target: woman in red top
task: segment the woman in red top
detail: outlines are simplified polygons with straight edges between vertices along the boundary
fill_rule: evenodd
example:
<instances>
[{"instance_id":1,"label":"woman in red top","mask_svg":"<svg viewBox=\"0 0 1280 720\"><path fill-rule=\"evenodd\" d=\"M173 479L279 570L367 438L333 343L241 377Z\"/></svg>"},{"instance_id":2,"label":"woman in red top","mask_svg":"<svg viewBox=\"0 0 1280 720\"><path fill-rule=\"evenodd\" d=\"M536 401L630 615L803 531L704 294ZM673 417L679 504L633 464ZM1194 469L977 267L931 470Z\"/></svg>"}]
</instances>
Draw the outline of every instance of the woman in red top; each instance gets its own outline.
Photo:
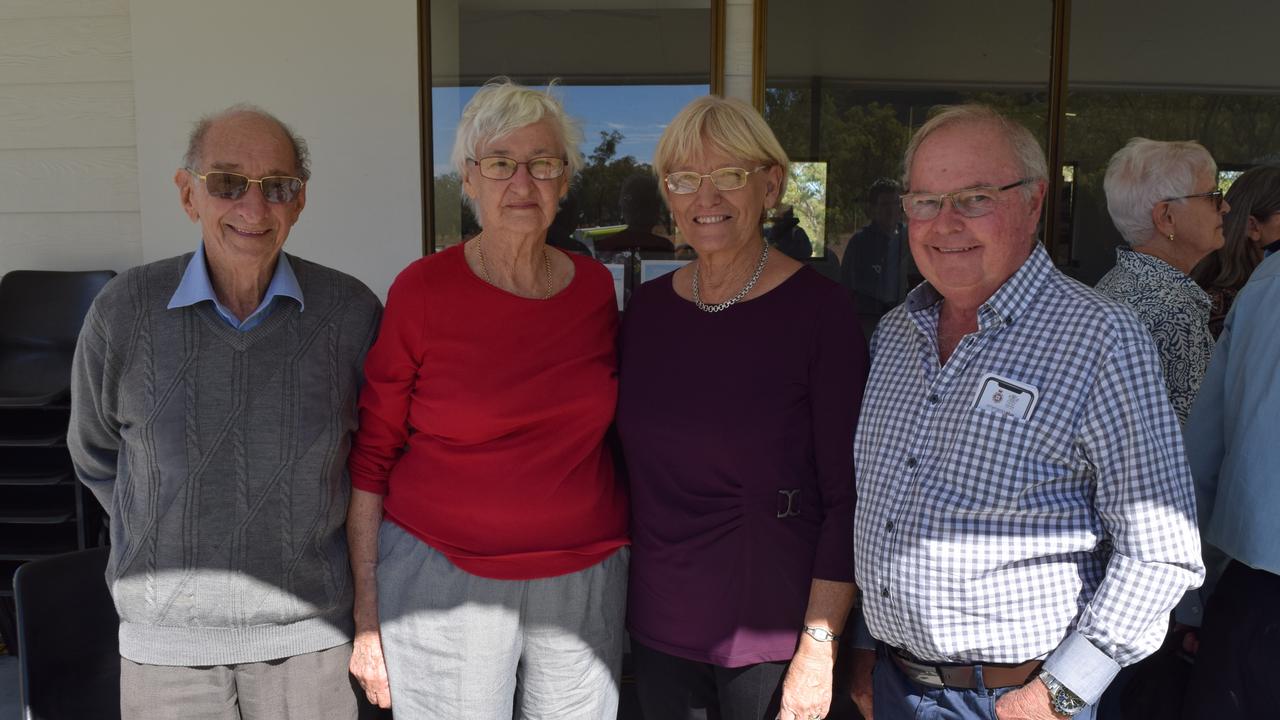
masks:
<instances>
[{"instance_id":1,"label":"woman in red top","mask_svg":"<svg viewBox=\"0 0 1280 720\"><path fill-rule=\"evenodd\" d=\"M411 264L394 282L378 336L366 360L359 426L349 463L354 490L347 523L355 585L356 636L351 668L372 702L405 718L478 718L514 716L608 718L616 716L627 568L627 506L603 440L616 405L616 306L611 275L595 261L546 246L546 232L581 160L578 132L554 98L503 79L484 86L463 111L453 157L483 230L476 238Z\"/></svg>"}]
</instances>

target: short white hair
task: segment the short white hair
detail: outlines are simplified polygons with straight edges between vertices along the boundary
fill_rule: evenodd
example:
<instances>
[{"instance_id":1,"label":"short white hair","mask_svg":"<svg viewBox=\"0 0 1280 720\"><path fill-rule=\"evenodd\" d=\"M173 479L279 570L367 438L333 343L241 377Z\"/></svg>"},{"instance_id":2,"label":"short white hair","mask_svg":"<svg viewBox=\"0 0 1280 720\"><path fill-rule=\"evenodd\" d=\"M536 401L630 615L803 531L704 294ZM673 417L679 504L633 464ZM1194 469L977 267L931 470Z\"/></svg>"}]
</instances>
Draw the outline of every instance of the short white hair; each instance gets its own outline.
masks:
<instances>
[{"instance_id":1,"label":"short white hair","mask_svg":"<svg viewBox=\"0 0 1280 720\"><path fill-rule=\"evenodd\" d=\"M453 165L465 176L467 159L478 159L479 148L484 144L504 137L517 129L545 120L549 121L562 146L570 180L583 166L584 162L580 147L583 135L577 123L566 114L560 101L550 93L555 84L554 80L544 92L519 85L507 77L497 77L486 83L465 106L457 130L451 158Z\"/></svg>"},{"instance_id":2,"label":"short white hair","mask_svg":"<svg viewBox=\"0 0 1280 720\"><path fill-rule=\"evenodd\" d=\"M1216 176L1216 163L1208 151L1200 144L1192 141L1159 141L1135 136L1110 159L1105 175L1104 184L1108 212L1124 240L1131 246L1141 246L1155 233L1151 210L1159 203L1168 199L1196 193L1197 176L1207 173Z\"/></svg>"},{"instance_id":3,"label":"short white hair","mask_svg":"<svg viewBox=\"0 0 1280 720\"><path fill-rule=\"evenodd\" d=\"M904 187L910 189L910 175L915 154L924 141L933 133L948 126L961 124L993 127L1005 138L1019 167L1020 179L1048 182L1048 164L1043 150L1033 134L1023 125L1006 117L991 107L983 104L970 103L961 105L947 106L931 118L912 136L905 151L902 182ZM1024 184L1020 189L1025 199L1031 199L1032 187Z\"/></svg>"}]
</instances>

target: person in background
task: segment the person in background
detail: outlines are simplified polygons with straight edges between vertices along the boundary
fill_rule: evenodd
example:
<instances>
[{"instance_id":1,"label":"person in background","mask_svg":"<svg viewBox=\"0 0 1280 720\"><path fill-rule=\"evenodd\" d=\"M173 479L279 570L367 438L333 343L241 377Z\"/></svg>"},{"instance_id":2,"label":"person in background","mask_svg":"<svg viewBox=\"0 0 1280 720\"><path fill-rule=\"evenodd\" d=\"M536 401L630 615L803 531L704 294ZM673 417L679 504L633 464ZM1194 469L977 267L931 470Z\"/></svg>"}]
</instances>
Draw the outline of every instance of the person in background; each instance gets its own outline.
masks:
<instances>
[{"instance_id":1,"label":"person in background","mask_svg":"<svg viewBox=\"0 0 1280 720\"><path fill-rule=\"evenodd\" d=\"M618 428L625 451L633 502L633 558L628 615L638 693L645 717L666 719L815 720L829 713L837 644L855 594L850 536L854 500L851 445L867 364L865 344L847 292L803 263L773 250L761 235L761 217L782 196L789 160L759 113L743 102L706 96L689 104L669 123L658 144L653 165L682 238L696 250L696 261L640 287L633 295L622 331Z\"/></svg>"},{"instance_id":2,"label":"person in background","mask_svg":"<svg viewBox=\"0 0 1280 720\"><path fill-rule=\"evenodd\" d=\"M599 238L595 241L596 252L607 252L635 250L659 253L670 253L674 250L671 240L655 233L654 229L661 224L661 201L655 179L649 173L639 173L628 178L623 184L619 201L621 213L626 226L622 231Z\"/></svg>"},{"instance_id":3,"label":"person in background","mask_svg":"<svg viewBox=\"0 0 1280 720\"><path fill-rule=\"evenodd\" d=\"M482 230L477 237L409 264L392 285L379 334L366 362L359 428L349 462L354 492L348 522L355 587L356 643L350 666L371 700L402 718L572 718L613 720L617 714L628 556L627 503L604 438L614 418L617 388L616 334L618 317L612 277L603 266L588 257L547 247L547 230L581 163L579 131L552 96L499 78L481 88L463 110L452 157Z\"/></svg>"},{"instance_id":4,"label":"person in background","mask_svg":"<svg viewBox=\"0 0 1280 720\"><path fill-rule=\"evenodd\" d=\"M853 695L864 715L878 719L1033 720L1095 717L1095 704L1118 671L1160 647L1171 608L1203 576L1191 481L1177 419L1167 400L1155 346L1133 313L1062 274L1036 238L1049 173L1043 152L1029 130L984 105L945 108L914 133L904 157L906 194L902 196L912 254L926 281L881 320L871 344L873 361L855 443L858 500L855 523L855 563L866 625L879 647L855 651Z\"/></svg>"},{"instance_id":5,"label":"person in background","mask_svg":"<svg viewBox=\"0 0 1280 720\"><path fill-rule=\"evenodd\" d=\"M793 206L782 204L776 209L771 226L768 232L768 241L783 254L801 262L807 261L813 255L813 248L811 240L806 232L800 225L800 221L795 215Z\"/></svg>"},{"instance_id":6,"label":"person in background","mask_svg":"<svg viewBox=\"0 0 1280 720\"><path fill-rule=\"evenodd\" d=\"M1264 256L1280 248L1280 167L1260 166L1242 173L1227 191L1226 200L1231 209L1226 214L1223 227L1224 246L1206 257L1193 269L1191 276L1208 294L1212 302L1210 313L1209 328L1215 339L1219 337L1235 297Z\"/></svg>"},{"instance_id":7,"label":"person in background","mask_svg":"<svg viewBox=\"0 0 1280 720\"><path fill-rule=\"evenodd\" d=\"M1280 686L1274 679L1275 658L1280 650L1280 569L1280 445L1274 440L1276 421L1280 414L1280 385L1276 381L1280 342L1280 259L1274 253L1262 261L1236 297L1185 429L1187 453L1195 480L1197 506L1204 545L1221 553L1228 564L1209 592L1195 661L1182 716L1186 720L1224 720L1273 718L1280 714Z\"/></svg>"},{"instance_id":8,"label":"person in background","mask_svg":"<svg viewBox=\"0 0 1280 720\"><path fill-rule=\"evenodd\" d=\"M900 185L889 177L875 180L868 191L867 200L868 224L852 235L846 247L841 264L841 284L854 293L859 310L879 316L901 300L905 278L904 258L907 252L905 233L901 221Z\"/></svg>"},{"instance_id":9,"label":"person in background","mask_svg":"<svg viewBox=\"0 0 1280 720\"><path fill-rule=\"evenodd\" d=\"M1100 293L1129 306L1146 326L1159 352L1168 396L1180 421L1185 422L1214 348L1209 326L1210 297L1188 275L1196 264L1223 245L1223 216L1230 209L1217 185L1216 164L1205 148L1195 142L1168 142L1134 137L1110 159L1104 181L1108 212L1128 246L1117 248L1116 265L1095 286Z\"/></svg>"},{"instance_id":10,"label":"person in background","mask_svg":"<svg viewBox=\"0 0 1280 720\"><path fill-rule=\"evenodd\" d=\"M577 204L572 190L561 202L558 210L547 230L546 238L546 244L550 247L587 256L592 256L590 249L574 236L579 224L579 216Z\"/></svg>"},{"instance_id":11,"label":"person in background","mask_svg":"<svg viewBox=\"0 0 1280 720\"><path fill-rule=\"evenodd\" d=\"M380 304L366 286L349 276L282 251L304 207L310 170L306 143L277 118L253 106L234 106L197 122L175 180L182 209L202 232L195 252L133 268L116 277L96 298L82 328L73 363L72 407L68 443L76 473L111 515L111 551L106 578L120 616L121 716L133 720L184 718L199 720L353 720L359 699L347 670L352 651L351 582L344 526L349 494L346 460L354 430L361 364L377 327Z\"/></svg>"}]
</instances>

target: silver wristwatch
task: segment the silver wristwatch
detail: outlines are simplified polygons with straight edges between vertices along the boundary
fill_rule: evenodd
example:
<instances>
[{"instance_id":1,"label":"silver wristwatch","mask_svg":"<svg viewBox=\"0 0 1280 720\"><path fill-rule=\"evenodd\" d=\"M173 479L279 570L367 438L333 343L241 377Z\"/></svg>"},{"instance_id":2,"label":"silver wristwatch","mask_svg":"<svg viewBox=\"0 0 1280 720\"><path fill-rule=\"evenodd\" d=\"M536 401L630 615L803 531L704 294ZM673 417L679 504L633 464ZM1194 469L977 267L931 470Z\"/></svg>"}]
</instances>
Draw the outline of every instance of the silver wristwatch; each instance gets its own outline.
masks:
<instances>
[{"instance_id":1,"label":"silver wristwatch","mask_svg":"<svg viewBox=\"0 0 1280 720\"><path fill-rule=\"evenodd\" d=\"M803 631L817 642L834 642L839 640L840 636L833 633L828 629L823 627L807 626L803 626Z\"/></svg>"},{"instance_id":2,"label":"silver wristwatch","mask_svg":"<svg viewBox=\"0 0 1280 720\"><path fill-rule=\"evenodd\" d=\"M1087 707L1087 703L1060 682L1047 671L1042 670L1038 677L1048 689L1053 711L1058 715L1068 718L1073 717Z\"/></svg>"}]
</instances>

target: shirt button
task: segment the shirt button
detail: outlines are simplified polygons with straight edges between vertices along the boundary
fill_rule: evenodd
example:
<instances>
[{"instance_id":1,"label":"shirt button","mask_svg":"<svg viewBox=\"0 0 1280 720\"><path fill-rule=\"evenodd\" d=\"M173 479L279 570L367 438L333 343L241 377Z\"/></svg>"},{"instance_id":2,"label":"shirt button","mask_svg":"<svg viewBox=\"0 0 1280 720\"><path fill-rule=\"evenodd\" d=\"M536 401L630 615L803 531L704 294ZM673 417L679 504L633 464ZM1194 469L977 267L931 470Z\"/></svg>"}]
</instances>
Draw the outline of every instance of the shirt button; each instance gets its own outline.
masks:
<instances>
[{"instance_id":1,"label":"shirt button","mask_svg":"<svg viewBox=\"0 0 1280 720\"><path fill-rule=\"evenodd\" d=\"M889 589L887 585L881 587L881 596L886 598L889 597Z\"/></svg>"},{"instance_id":2,"label":"shirt button","mask_svg":"<svg viewBox=\"0 0 1280 720\"><path fill-rule=\"evenodd\" d=\"M935 393L929 395L927 399L930 404L937 404L940 400L939 396Z\"/></svg>"},{"instance_id":3,"label":"shirt button","mask_svg":"<svg viewBox=\"0 0 1280 720\"><path fill-rule=\"evenodd\" d=\"M885 530L889 532L893 532L895 525L892 520L888 520L885 524Z\"/></svg>"},{"instance_id":4,"label":"shirt button","mask_svg":"<svg viewBox=\"0 0 1280 720\"><path fill-rule=\"evenodd\" d=\"M907 468L915 468L918 464L916 459L913 457L908 457L906 461Z\"/></svg>"}]
</instances>

